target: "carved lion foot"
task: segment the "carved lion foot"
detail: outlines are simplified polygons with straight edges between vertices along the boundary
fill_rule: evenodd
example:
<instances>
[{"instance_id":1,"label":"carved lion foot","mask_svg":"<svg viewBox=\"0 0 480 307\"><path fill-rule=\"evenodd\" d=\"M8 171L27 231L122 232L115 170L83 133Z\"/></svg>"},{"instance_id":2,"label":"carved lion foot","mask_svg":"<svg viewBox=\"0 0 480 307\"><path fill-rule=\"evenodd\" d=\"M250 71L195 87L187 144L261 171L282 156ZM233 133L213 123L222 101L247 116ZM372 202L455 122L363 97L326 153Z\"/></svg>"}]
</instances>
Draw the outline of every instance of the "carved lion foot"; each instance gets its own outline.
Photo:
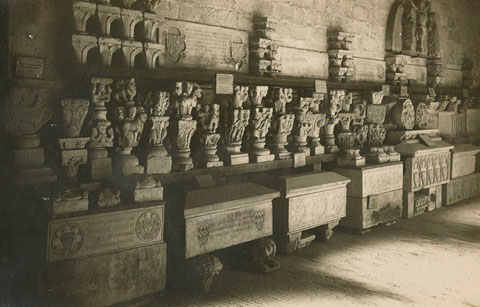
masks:
<instances>
[{"instance_id":1,"label":"carved lion foot","mask_svg":"<svg viewBox=\"0 0 480 307\"><path fill-rule=\"evenodd\" d=\"M187 279L187 283L191 289L195 291L195 292L206 293L210 292L210 289L216 275L217 275L223 270L223 266L219 259L215 256L210 254L204 254L188 260L189 270L186 277Z\"/></svg>"},{"instance_id":2,"label":"carved lion foot","mask_svg":"<svg viewBox=\"0 0 480 307\"><path fill-rule=\"evenodd\" d=\"M251 254L252 258L251 259L252 269L257 272L265 274L276 270L280 268L280 263L272 258L276 255L277 248L275 243L272 239L268 238L263 238L252 242Z\"/></svg>"}]
</instances>

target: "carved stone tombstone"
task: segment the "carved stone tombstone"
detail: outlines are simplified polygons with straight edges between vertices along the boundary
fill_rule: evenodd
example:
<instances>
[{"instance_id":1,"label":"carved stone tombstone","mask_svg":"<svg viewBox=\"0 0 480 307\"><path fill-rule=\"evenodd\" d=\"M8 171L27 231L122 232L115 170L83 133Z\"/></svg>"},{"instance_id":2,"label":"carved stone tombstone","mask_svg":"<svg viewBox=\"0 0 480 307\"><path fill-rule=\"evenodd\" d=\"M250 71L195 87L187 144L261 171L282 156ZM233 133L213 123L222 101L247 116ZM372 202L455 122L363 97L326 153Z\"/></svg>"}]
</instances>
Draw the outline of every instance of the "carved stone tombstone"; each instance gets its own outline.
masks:
<instances>
[{"instance_id":1,"label":"carved stone tombstone","mask_svg":"<svg viewBox=\"0 0 480 307\"><path fill-rule=\"evenodd\" d=\"M249 88L242 86L235 86L234 93L224 116L224 123L222 131L223 146L222 153L222 160L228 165L232 165L245 164L249 162L249 158L247 153L242 153L241 150L242 140L247 126L248 126L250 115L250 110L243 109L243 105L248 99Z\"/></svg>"},{"instance_id":2,"label":"carved stone tombstone","mask_svg":"<svg viewBox=\"0 0 480 307\"><path fill-rule=\"evenodd\" d=\"M197 129L197 121L193 120L192 114L192 110L197 107L198 99L202 99L202 91L198 84L189 82L177 82L175 91L172 96L171 106L170 107L172 116L169 131L169 136L172 146L173 163L172 170L177 171L185 171L193 168L193 161L191 158L191 150L190 146L192 137Z\"/></svg>"},{"instance_id":3,"label":"carved stone tombstone","mask_svg":"<svg viewBox=\"0 0 480 307\"><path fill-rule=\"evenodd\" d=\"M150 92L147 96L145 107L149 116L148 125L148 148L145 161L146 174L151 174L170 173L172 166L172 159L165 148L164 141L167 136L167 129L169 125L169 118L166 114L170 103L170 93L166 92L157 91L155 92Z\"/></svg>"},{"instance_id":4,"label":"carved stone tombstone","mask_svg":"<svg viewBox=\"0 0 480 307\"><path fill-rule=\"evenodd\" d=\"M202 105L198 104L196 114L197 126L198 142L200 146L197 156L197 164L201 167L207 167L207 168L224 166L217 154L217 145L221 135L218 132L220 116L220 105L216 104L206 104Z\"/></svg>"},{"instance_id":5,"label":"carved stone tombstone","mask_svg":"<svg viewBox=\"0 0 480 307\"><path fill-rule=\"evenodd\" d=\"M117 154L114 159L115 167L120 174L127 176L134 174L139 174L144 172L143 166L139 165L139 160L132 152L133 148L138 146L147 118L147 114L143 107L137 107L133 101L136 95L136 85L135 81L132 77L131 79L120 79L116 81L116 85L113 94L113 102L115 105L115 122L116 144L116 150Z\"/></svg>"},{"instance_id":6,"label":"carved stone tombstone","mask_svg":"<svg viewBox=\"0 0 480 307\"><path fill-rule=\"evenodd\" d=\"M44 150L40 145L40 138L35 134L52 118L52 112L50 108L50 93L47 89L24 88L14 87L9 90L8 99L3 114L5 127L14 141L15 147L12 152L12 166L14 174L14 179L18 185L28 185L55 181L57 177L50 168L44 166Z\"/></svg>"}]
</instances>

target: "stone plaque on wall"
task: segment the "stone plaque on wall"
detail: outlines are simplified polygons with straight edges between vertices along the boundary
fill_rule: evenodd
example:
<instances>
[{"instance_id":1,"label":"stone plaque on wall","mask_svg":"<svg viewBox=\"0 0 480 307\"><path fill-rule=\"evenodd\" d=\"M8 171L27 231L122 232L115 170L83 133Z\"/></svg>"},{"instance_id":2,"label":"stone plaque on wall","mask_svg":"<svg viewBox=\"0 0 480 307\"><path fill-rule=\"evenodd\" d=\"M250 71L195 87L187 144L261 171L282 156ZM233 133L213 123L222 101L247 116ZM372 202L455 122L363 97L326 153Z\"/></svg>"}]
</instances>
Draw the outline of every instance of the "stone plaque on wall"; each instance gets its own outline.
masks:
<instances>
[{"instance_id":1,"label":"stone plaque on wall","mask_svg":"<svg viewBox=\"0 0 480 307\"><path fill-rule=\"evenodd\" d=\"M385 72L386 70L385 61L371 60L372 59L355 58L356 75L352 78L356 81L366 81L385 82Z\"/></svg>"},{"instance_id":2,"label":"stone plaque on wall","mask_svg":"<svg viewBox=\"0 0 480 307\"><path fill-rule=\"evenodd\" d=\"M248 50L249 42L247 32L206 25L199 24L180 21L167 21L161 28L163 42L165 46L166 53L158 58L161 66L183 67L227 71L248 72Z\"/></svg>"},{"instance_id":3,"label":"stone plaque on wall","mask_svg":"<svg viewBox=\"0 0 480 307\"><path fill-rule=\"evenodd\" d=\"M408 77L408 79L412 80L412 79L416 81L416 84L421 85L426 85L427 77L427 70L426 66L421 66L408 64L405 68L405 72L407 73Z\"/></svg>"},{"instance_id":4,"label":"stone plaque on wall","mask_svg":"<svg viewBox=\"0 0 480 307\"><path fill-rule=\"evenodd\" d=\"M82 216L78 217L50 220L48 227L48 241L47 256L48 262L53 262L61 260L70 259L94 255L136 247L144 246L163 241L163 227L164 213L163 205L158 206L149 207Z\"/></svg>"},{"instance_id":5,"label":"stone plaque on wall","mask_svg":"<svg viewBox=\"0 0 480 307\"><path fill-rule=\"evenodd\" d=\"M18 77L28 78L35 79L43 79L44 72L45 60L40 58L24 57L17 57L16 62L16 69L15 76Z\"/></svg>"},{"instance_id":6,"label":"stone plaque on wall","mask_svg":"<svg viewBox=\"0 0 480 307\"><path fill-rule=\"evenodd\" d=\"M282 56L282 70L281 75L296 77L327 79L328 77L328 54L315 51L306 50L284 47L280 47L279 49Z\"/></svg>"}]
</instances>

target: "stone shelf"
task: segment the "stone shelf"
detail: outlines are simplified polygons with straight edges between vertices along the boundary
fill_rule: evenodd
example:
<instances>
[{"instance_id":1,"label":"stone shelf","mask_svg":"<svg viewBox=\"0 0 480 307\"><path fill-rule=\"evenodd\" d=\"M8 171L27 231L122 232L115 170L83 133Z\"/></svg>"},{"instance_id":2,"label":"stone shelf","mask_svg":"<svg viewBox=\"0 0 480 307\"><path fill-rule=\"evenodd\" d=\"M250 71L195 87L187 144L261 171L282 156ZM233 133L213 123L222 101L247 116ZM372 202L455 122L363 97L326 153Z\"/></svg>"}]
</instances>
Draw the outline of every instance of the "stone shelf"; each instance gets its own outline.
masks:
<instances>
[{"instance_id":1,"label":"stone shelf","mask_svg":"<svg viewBox=\"0 0 480 307\"><path fill-rule=\"evenodd\" d=\"M205 169L195 169L188 171L154 175L154 177L162 182L162 185L171 184L187 181L192 179L196 176L203 175L210 175L213 177L228 176L267 171L286 168L293 168L294 164L293 159L288 159L284 160L278 160L267 162L253 163L231 166L227 166ZM306 157L306 165L310 165L336 161L336 154L325 154L314 156Z\"/></svg>"},{"instance_id":2,"label":"stone shelf","mask_svg":"<svg viewBox=\"0 0 480 307\"><path fill-rule=\"evenodd\" d=\"M180 68L160 68L153 70L135 69L119 67L77 67L79 75L91 77L122 77L129 76L142 79L150 79L170 81L195 81L201 83L214 83L215 75L219 73L234 74L234 84L247 85L266 85L271 86L294 87L313 88L316 79L312 78L288 77L276 77L272 78L253 76L247 74L217 71ZM383 83L373 82L356 82L342 83L327 81L327 87L330 89L343 89L357 91L367 90L374 91L381 91ZM438 88L436 94L442 94L462 96L462 88ZM408 86L409 93L428 93L428 88L424 85ZM391 86L391 93L400 93L400 86ZM469 94L474 95L478 94L476 91Z\"/></svg>"}]
</instances>

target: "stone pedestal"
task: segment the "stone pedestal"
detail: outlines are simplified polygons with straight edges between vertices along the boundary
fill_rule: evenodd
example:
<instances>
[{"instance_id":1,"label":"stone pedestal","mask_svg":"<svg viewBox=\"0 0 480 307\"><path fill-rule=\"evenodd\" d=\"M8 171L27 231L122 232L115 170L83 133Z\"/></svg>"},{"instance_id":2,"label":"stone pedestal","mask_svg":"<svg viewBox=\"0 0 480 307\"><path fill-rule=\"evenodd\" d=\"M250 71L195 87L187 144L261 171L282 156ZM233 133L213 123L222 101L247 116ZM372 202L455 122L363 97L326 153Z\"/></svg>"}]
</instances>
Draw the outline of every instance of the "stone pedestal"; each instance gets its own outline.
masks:
<instances>
[{"instance_id":1,"label":"stone pedestal","mask_svg":"<svg viewBox=\"0 0 480 307\"><path fill-rule=\"evenodd\" d=\"M314 156L315 155L320 155L325 153L325 148L321 144L321 137L320 139L321 128L325 125L326 121L326 114L307 114L306 117L307 121L311 122L311 127L310 131L308 135L308 139L310 151L310 155Z\"/></svg>"},{"instance_id":2,"label":"stone pedestal","mask_svg":"<svg viewBox=\"0 0 480 307\"><path fill-rule=\"evenodd\" d=\"M377 225L390 223L402 216L403 163L399 162L380 165L368 165L358 168L335 168L334 171L352 180L347 189L347 210L346 217L339 222L341 226L352 229L361 233Z\"/></svg>"},{"instance_id":3,"label":"stone pedestal","mask_svg":"<svg viewBox=\"0 0 480 307\"><path fill-rule=\"evenodd\" d=\"M92 78L91 82L92 90L92 99L91 108L92 116L90 124L91 131L90 140L87 146L88 148L88 171L91 181L98 181L105 180L111 177L112 173L112 160L108 156L107 148L113 147L114 134L111 122L107 120L107 111L105 104L110 101L112 79L100 78Z\"/></svg>"},{"instance_id":4,"label":"stone pedestal","mask_svg":"<svg viewBox=\"0 0 480 307\"><path fill-rule=\"evenodd\" d=\"M273 112L273 108L253 108L250 120L248 135L248 144L249 146L248 151L250 158L250 162L256 163L261 162L272 161L275 159L275 155L271 154L269 149L265 148L266 144L266 137L270 127Z\"/></svg>"},{"instance_id":5,"label":"stone pedestal","mask_svg":"<svg viewBox=\"0 0 480 307\"><path fill-rule=\"evenodd\" d=\"M226 116L227 120L223 130L223 140L224 144L221 153L222 159L226 165L237 165L250 163L248 153L242 153L241 148L242 144L242 140L245 130L248 125L250 116L250 110L236 109L230 109ZM241 107L242 103L248 98L248 94L244 93L244 92L249 90L244 88L242 92L240 87L236 87L236 92L243 96L239 98L238 106Z\"/></svg>"},{"instance_id":6,"label":"stone pedestal","mask_svg":"<svg viewBox=\"0 0 480 307\"><path fill-rule=\"evenodd\" d=\"M223 160L222 162L217 154L217 145L220 138L220 134L204 134L199 137L200 143L200 151L197 155L196 163L197 163L199 167L211 168L214 167L219 167L223 166Z\"/></svg>"},{"instance_id":7,"label":"stone pedestal","mask_svg":"<svg viewBox=\"0 0 480 307\"><path fill-rule=\"evenodd\" d=\"M314 240L316 236L323 240L327 240L332 236L333 228L338 224L339 220L345 216L346 210L346 187L350 180L333 172L318 172L280 177L271 180L271 186L281 193L281 198L274 199L274 235L281 251L289 253L295 251L308 245ZM307 231L314 233L313 235L308 233Z\"/></svg>"},{"instance_id":8,"label":"stone pedestal","mask_svg":"<svg viewBox=\"0 0 480 307\"><path fill-rule=\"evenodd\" d=\"M44 166L44 148L38 147L40 144L40 138L35 135L28 135L26 136L18 136L17 145L22 147L20 148L14 149L12 153L12 164L15 174L16 183L21 186L39 184L57 181L57 177L51 168Z\"/></svg>"},{"instance_id":9,"label":"stone pedestal","mask_svg":"<svg viewBox=\"0 0 480 307\"><path fill-rule=\"evenodd\" d=\"M288 151L285 147L288 143L288 137L291 133L294 125L294 121L295 117L293 114L276 114L274 118L269 138L269 144L272 152L277 160L291 159L292 153Z\"/></svg>"},{"instance_id":10,"label":"stone pedestal","mask_svg":"<svg viewBox=\"0 0 480 307\"><path fill-rule=\"evenodd\" d=\"M135 155L131 154L132 148L119 147L114 157L113 165L116 172L124 176L128 176L134 174L140 174L144 173L144 167L139 164L139 160Z\"/></svg>"},{"instance_id":11,"label":"stone pedestal","mask_svg":"<svg viewBox=\"0 0 480 307\"><path fill-rule=\"evenodd\" d=\"M338 119L329 119L325 127L325 134L323 138L324 139L325 153L335 153L339 152L339 149L337 145L336 146L334 131L335 126L338 122Z\"/></svg>"},{"instance_id":12,"label":"stone pedestal","mask_svg":"<svg viewBox=\"0 0 480 307\"><path fill-rule=\"evenodd\" d=\"M163 146L153 146L153 145L149 147L145 164L145 169L147 174L154 174L169 173L172 168L172 158Z\"/></svg>"},{"instance_id":13,"label":"stone pedestal","mask_svg":"<svg viewBox=\"0 0 480 307\"><path fill-rule=\"evenodd\" d=\"M191 157L191 151L190 147L191 139L193 135L196 130L197 122L194 120L174 120L170 127L172 132L171 136L173 141L172 156L173 161L172 168L173 171L184 171L189 170L193 168L193 161Z\"/></svg>"},{"instance_id":14,"label":"stone pedestal","mask_svg":"<svg viewBox=\"0 0 480 307\"><path fill-rule=\"evenodd\" d=\"M49 290L46 296L50 305L106 306L127 301L158 292L165 288L166 266L166 245L163 241L163 204L159 203L152 206L97 214L88 214L70 218L50 220L48 228L47 264L45 268L46 285Z\"/></svg>"}]
</instances>

